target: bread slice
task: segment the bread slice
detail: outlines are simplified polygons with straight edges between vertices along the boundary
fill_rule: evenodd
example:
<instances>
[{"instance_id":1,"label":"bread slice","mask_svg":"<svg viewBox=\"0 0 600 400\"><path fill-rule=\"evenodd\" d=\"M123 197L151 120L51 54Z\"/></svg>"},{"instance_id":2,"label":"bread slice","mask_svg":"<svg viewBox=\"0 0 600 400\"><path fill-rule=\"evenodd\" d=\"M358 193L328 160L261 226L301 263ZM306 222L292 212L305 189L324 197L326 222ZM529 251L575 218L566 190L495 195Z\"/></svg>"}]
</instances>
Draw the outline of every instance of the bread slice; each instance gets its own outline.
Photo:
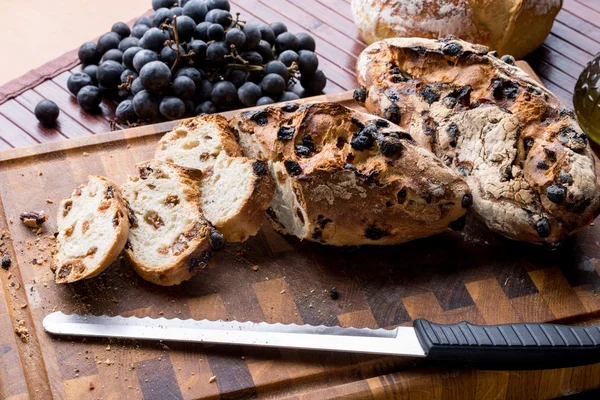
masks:
<instances>
[{"instance_id":1,"label":"bread slice","mask_svg":"<svg viewBox=\"0 0 600 400\"><path fill-rule=\"evenodd\" d=\"M242 156L241 149L228 126L228 121L222 115L212 114L188 119L183 121L170 132L164 135L159 142L156 149L155 158L161 160L169 162L188 168L199 170L205 172L212 167L220 154L231 156Z\"/></svg>"},{"instance_id":2,"label":"bread slice","mask_svg":"<svg viewBox=\"0 0 600 400\"><path fill-rule=\"evenodd\" d=\"M274 195L274 183L264 162L241 157L241 149L225 118L219 115L206 115L184 121L160 140L154 158L173 163L184 167L201 171L202 177L199 182L200 198L200 206L205 216L224 236L228 242L242 242L257 233L265 217L265 213Z\"/></svg>"},{"instance_id":3,"label":"bread slice","mask_svg":"<svg viewBox=\"0 0 600 400\"><path fill-rule=\"evenodd\" d=\"M125 251L137 273L145 279L156 284L166 286L178 284L190 278L207 264L214 250L220 248L224 242L222 235L205 219L199 207L198 201L200 196L197 181L201 174L164 161L152 160L137 165L139 176L130 176L122 188L123 194L129 202L133 221L130 229Z\"/></svg>"},{"instance_id":4,"label":"bread slice","mask_svg":"<svg viewBox=\"0 0 600 400\"><path fill-rule=\"evenodd\" d=\"M200 185L200 200L201 208L207 218L224 236L228 242L242 242L257 233L265 218L265 214L274 196L274 184L267 165L264 161L251 159L244 157L229 157L221 154L217 159L212 169L202 179Z\"/></svg>"},{"instance_id":5,"label":"bread slice","mask_svg":"<svg viewBox=\"0 0 600 400\"><path fill-rule=\"evenodd\" d=\"M53 260L56 271L56 283L68 283L95 276L112 264L122 250L126 242L130 225L126 205L117 186L101 176L90 176L87 185L82 185L75 190L71 196L63 200L59 207L57 218L57 251Z\"/></svg>"}]
</instances>

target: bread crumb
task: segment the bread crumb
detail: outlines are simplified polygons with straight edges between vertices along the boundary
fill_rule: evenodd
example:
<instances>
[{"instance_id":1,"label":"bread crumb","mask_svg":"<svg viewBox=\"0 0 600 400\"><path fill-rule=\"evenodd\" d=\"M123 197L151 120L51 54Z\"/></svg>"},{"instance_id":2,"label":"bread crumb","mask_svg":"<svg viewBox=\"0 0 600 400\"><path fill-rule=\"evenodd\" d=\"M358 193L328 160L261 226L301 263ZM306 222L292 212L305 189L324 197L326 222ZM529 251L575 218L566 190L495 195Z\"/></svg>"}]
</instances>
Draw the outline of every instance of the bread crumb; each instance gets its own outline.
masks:
<instances>
[{"instance_id":1,"label":"bread crumb","mask_svg":"<svg viewBox=\"0 0 600 400\"><path fill-rule=\"evenodd\" d=\"M216 380L216 376L211 376L209 379L209 383L214 383Z\"/></svg>"},{"instance_id":2,"label":"bread crumb","mask_svg":"<svg viewBox=\"0 0 600 400\"><path fill-rule=\"evenodd\" d=\"M255 272L259 270L259 266L258 265L254 265L250 268L254 271L255 271Z\"/></svg>"},{"instance_id":3,"label":"bread crumb","mask_svg":"<svg viewBox=\"0 0 600 400\"><path fill-rule=\"evenodd\" d=\"M46 203L50 204L54 204L54 201L50 199L46 199Z\"/></svg>"},{"instance_id":4,"label":"bread crumb","mask_svg":"<svg viewBox=\"0 0 600 400\"><path fill-rule=\"evenodd\" d=\"M94 383L90 381L89 384L89 390L94 390L95 388L95 387Z\"/></svg>"},{"instance_id":5,"label":"bread crumb","mask_svg":"<svg viewBox=\"0 0 600 400\"><path fill-rule=\"evenodd\" d=\"M15 332L19 338L20 338L23 343L28 343L29 341L29 333L27 328L25 328L25 322L24 320L20 320L18 321L18 325L15 329Z\"/></svg>"},{"instance_id":6,"label":"bread crumb","mask_svg":"<svg viewBox=\"0 0 600 400\"><path fill-rule=\"evenodd\" d=\"M280 294L283 294L287 291L283 290L282 290L281 289Z\"/></svg>"},{"instance_id":7,"label":"bread crumb","mask_svg":"<svg viewBox=\"0 0 600 400\"><path fill-rule=\"evenodd\" d=\"M106 345L108 346L104 349L107 351L111 351L111 346L110 345Z\"/></svg>"},{"instance_id":8,"label":"bread crumb","mask_svg":"<svg viewBox=\"0 0 600 400\"><path fill-rule=\"evenodd\" d=\"M104 361L104 364L109 365L107 366L114 364L114 361L113 361L108 358Z\"/></svg>"},{"instance_id":9,"label":"bread crumb","mask_svg":"<svg viewBox=\"0 0 600 400\"><path fill-rule=\"evenodd\" d=\"M83 157L88 157L89 155L89 153L85 152L82 153Z\"/></svg>"}]
</instances>

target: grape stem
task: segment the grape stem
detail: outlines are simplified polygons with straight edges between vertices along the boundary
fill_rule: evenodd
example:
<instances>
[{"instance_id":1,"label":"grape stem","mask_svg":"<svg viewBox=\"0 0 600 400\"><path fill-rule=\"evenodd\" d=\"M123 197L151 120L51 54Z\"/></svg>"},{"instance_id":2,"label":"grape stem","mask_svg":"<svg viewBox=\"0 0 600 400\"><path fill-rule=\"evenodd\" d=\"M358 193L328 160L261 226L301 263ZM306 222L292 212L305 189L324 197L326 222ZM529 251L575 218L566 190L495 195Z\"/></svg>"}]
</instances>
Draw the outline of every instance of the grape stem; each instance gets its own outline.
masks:
<instances>
[{"instance_id":1,"label":"grape stem","mask_svg":"<svg viewBox=\"0 0 600 400\"><path fill-rule=\"evenodd\" d=\"M133 75L128 75L126 78L126 82L122 83L123 84L118 85L118 89L123 89L130 90L131 88L132 83L134 79Z\"/></svg>"},{"instance_id":2,"label":"grape stem","mask_svg":"<svg viewBox=\"0 0 600 400\"><path fill-rule=\"evenodd\" d=\"M166 29L173 34L173 39L168 39L165 43L170 49L176 52L176 58L173 64L170 69L171 73L173 73L182 58L187 57L191 57L195 55L194 51L191 50L187 53L182 54L180 50L180 44L186 44L184 43L180 43L179 38L177 27L177 15L173 15L173 25L165 23L161 24L161 29ZM173 44L175 46L173 49Z\"/></svg>"}]
</instances>

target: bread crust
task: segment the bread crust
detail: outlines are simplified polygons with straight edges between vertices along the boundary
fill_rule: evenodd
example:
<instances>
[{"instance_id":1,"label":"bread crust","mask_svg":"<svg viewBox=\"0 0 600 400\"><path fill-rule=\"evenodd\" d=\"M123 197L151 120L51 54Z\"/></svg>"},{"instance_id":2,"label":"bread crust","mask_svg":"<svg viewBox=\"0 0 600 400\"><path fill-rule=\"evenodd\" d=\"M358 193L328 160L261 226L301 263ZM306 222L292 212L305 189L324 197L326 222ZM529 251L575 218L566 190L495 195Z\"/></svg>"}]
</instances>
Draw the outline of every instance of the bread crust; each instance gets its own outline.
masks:
<instances>
[{"instance_id":1,"label":"bread crust","mask_svg":"<svg viewBox=\"0 0 600 400\"><path fill-rule=\"evenodd\" d=\"M516 67L500 60L484 46L472 44L452 38L437 40L395 38L375 43L364 50L357 63L358 82L366 91L365 106L370 112L398 120L399 125L408 130L419 144L431 150L448 165L462 172L473 191L475 213L493 230L512 239L556 245L569 235L582 229L594 220L600 211L600 196L594 156L587 139L572 113L555 96Z\"/></svg>"},{"instance_id":2,"label":"bread crust","mask_svg":"<svg viewBox=\"0 0 600 400\"><path fill-rule=\"evenodd\" d=\"M213 250L218 249L223 239L220 233L204 218L198 205L199 192L197 183L202 174L198 171L188 169L167 162L156 160L151 160L135 165L140 172L139 176L130 176L127 181L134 182L140 179L146 179L151 180L160 175L164 168L175 172L177 176L172 176L167 179L176 179L183 188L185 196L184 200L192 204L198 213L193 216L194 222L190 230L186 232L181 232L179 238L185 241L186 248L176 256L172 263L167 266L160 268L149 267L136 256L136 250L129 241L125 246L125 252L134 269L143 279L162 286L169 286L178 284L189 279L206 266L212 255ZM136 229L138 224L134 211L130 207L129 216L132 221L131 230ZM124 183L123 192L126 196L130 195L127 187L128 183ZM138 251L149 251L158 249L143 249Z\"/></svg>"},{"instance_id":3,"label":"bread crust","mask_svg":"<svg viewBox=\"0 0 600 400\"><path fill-rule=\"evenodd\" d=\"M342 106L336 103L314 103L300 107L289 105L242 113L232 119L230 123L238 136L245 154L268 161L277 188L275 199L268 213L278 230L295 235L301 239L339 246L370 244L387 245L396 244L442 232L450 225L464 216L463 199L470 197L469 188L459 175L443 165L434 155L414 144L408 134L389 122ZM359 136L370 136L365 146L361 145Z\"/></svg>"},{"instance_id":4,"label":"bread crust","mask_svg":"<svg viewBox=\"0 0 600 400\"><path fill-rule=\"evenodd\" d=\"M80 260L81 264L78 265L74 262L66 264L59 261L59 254L61 250L61 239L64 233L60 230L57 239L57 251L53 258L53 264L55 268L55 283L70 283L84 279L95 277L111 265L116 259L122 251L126 243L129 230L129 221L127 217L128 213L126 203L117 185L102 176L95 175L89 176L88 180L97 179L101 180L107 188L110 188L111 198L107 198L106 202L110 203L106 212L113 216L113 225L116 233L115 237L104 256L97 263L96 267L88 271L89 266L85 265L86 257ZM82 185L74 191L71 196L62 200L58 208L57 221L57 225L60 227L70 208L74 197L80 196L82 191L87 185Z\"/></svg>"},{"instance_id":5,"label":"bread crust","mask_svg":"<svg viewBox=\"0 0 600 400\"><path fill-rule=\"evenodd\" d=\"M470 42L486 45L502 54L510 54L519 60L537 48L542 43L549 33L555 18L562 5L562 0L448 0L426 1L402 0L352 0L351 5L353 18L362 38L369 44L388 38L401 37L418 37L434 39L451 34Z\"/></svg>"}]
</instances>

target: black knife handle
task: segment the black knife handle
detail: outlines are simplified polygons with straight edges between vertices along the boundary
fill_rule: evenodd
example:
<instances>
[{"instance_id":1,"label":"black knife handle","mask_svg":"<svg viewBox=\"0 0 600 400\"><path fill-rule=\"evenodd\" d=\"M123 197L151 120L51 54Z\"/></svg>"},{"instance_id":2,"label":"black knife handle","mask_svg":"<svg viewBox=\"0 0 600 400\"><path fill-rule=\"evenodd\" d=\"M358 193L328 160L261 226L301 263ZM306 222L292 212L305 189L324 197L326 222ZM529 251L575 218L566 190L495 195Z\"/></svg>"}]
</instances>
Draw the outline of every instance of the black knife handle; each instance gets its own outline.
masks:
<instances>
[{"instance_id":1,"label":"black knife handle","mask_svg":"<svg viewBox=\"0 0 600 400\"><path fill-rule=\"evenodd\" d=\"M418 338L429 359L448 362L455 365L483 369L510 369L515 370L559 368L590 364L600 362L600 326L572 326L538 323L527 323L481 326L463 322L445 325L432 323L424 319L416 319L413 324Z\"/></svg>"}]
</instances>

